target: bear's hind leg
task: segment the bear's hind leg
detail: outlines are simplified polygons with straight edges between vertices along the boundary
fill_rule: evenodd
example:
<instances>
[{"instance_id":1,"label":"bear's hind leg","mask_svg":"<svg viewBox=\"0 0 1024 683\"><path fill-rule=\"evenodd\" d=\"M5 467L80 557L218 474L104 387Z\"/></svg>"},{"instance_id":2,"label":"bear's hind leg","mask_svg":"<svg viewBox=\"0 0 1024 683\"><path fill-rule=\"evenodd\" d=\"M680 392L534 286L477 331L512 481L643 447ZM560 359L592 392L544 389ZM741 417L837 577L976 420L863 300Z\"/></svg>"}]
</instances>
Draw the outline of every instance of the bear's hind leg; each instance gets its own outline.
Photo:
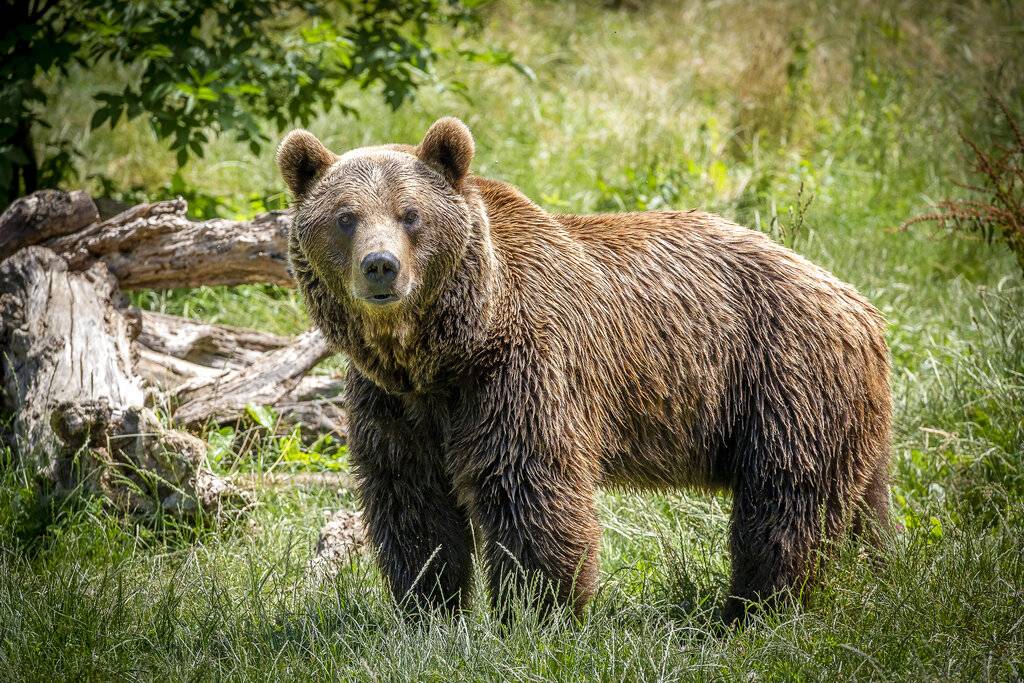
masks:
<instances>
[{"instance_id":1,"label":"bear's hind leg","mask_svg":"<svg viewBox=\"0 0 1024 683\"><path fill-rule=\"evenodd\" d=\"M855 537L862 539L873 546L878 547L887 533L890 529L890 497L888 464L887 460L882 460L874 469L868 481L860 502L854 514L853 527L852 531Z\"/></svg>"},{"instance_id":2,"label":"bear's hind leg","mask_svg":"<svg viewBox=\"0 0 1024 683\"><path fill-rule=\"evenodd\" d=\"M799 594L812 577L818 549L823 538L832 538L842 529L842 518L812 483L777 481L769 482L745 481L735 490L731 526L732 583L731 592L723 611L723 618L728 623L743 619L751 602L775 602L782 596Z\"/></svg>"}]
</instances>

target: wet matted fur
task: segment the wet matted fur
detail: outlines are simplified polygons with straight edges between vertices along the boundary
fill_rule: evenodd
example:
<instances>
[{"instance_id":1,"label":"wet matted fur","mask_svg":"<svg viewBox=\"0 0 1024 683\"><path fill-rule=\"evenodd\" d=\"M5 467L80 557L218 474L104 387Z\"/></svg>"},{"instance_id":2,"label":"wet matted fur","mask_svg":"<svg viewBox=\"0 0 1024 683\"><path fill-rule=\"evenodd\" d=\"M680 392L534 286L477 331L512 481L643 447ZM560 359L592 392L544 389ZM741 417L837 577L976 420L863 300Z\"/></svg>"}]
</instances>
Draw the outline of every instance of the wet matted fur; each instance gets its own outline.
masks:
<instances>
[{"instance_id":1,"label":"wet matted fur","mask_svg":"<svg viewBox=\"0 0 1024 683\"><path fill-rule=\"evenodd\" d=\"M600 530L593 497L602 485L657 489L684 486L731 490L733 498L731 530L732 586L724 617L741 617L747 602L802 588L811 575L821 540L887 524L891 409L888 354L881 315L849 285L763 235L707 213L671 211L580 216L548 214L510 185L468 174L475 144L466 126L448 117L435 123L418 146L386 145L334 155L306 131L291 132L279 148L278 161L297 203L290 243L291 263L313 320L349 359L350 456L378 563L396 598L420 605L458 607L468 596L473 548L471 522L480 529L493 602L504 606L503 586L523 586L539 577L555 589L544 598L580 610L596 589ZM367 298L361 266L367 256L385 251L401 266L392 286L397 300L381 305Z\"/></svg>"}]
</instances>

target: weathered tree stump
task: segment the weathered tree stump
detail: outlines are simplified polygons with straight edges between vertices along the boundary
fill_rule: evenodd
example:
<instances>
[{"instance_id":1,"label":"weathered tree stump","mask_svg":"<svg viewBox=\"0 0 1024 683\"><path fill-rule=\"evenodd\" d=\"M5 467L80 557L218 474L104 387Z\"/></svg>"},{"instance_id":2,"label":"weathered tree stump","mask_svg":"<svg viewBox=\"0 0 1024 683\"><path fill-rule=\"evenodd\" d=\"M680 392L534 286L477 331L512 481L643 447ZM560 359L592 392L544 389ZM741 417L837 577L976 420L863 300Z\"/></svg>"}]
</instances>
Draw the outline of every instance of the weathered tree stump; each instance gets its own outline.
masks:
<instances>
[{"instance_id":1,"label":"weathered tree stump","mask_svg":"<svg viewBox=\"0 0 1024 683\"><path fill-rule=\"evenodd\" d=\"M177 515L201 509L216 511L236 491L206 468L205 443L188 434L164 428L146 405L141 378L135 374L131 346L133 325L118 307L117 281L100 262L81 272L71 272L66 261L46 248L28 247L0 263L0 366L5 406L12 414L18 462L61 493L80 487L102 495L118 507L131 512L151 513L158 507Z\"/></svg>"},{"instance_id":2,"label":"weathered tree stump","mask_svg":"<svg viewBox=\"0 0 1024 683\"><path fill-rule=\"evenodd\" d=\"M288 211L263 214L250 221L189 221L183 199L139 205L102 220L87 193L46 190L18 200L0 216L0 407L10 416L17 461L56 493L84 490L101 495L119 508L145 516L160 509L178 514L219 509L227 499L237 500L238 489L210 472L205 459L205 443L186 433L166 427L146 405L161 405L179 426L239 420L250 404L273 406L279 417L279 432L299 428L307 440L328 432L343 441L348 433L340 379L307 373L331 352L321 334L314 331L292 338L122 307L118 289L183 287L261 283L293 285L287 269Z\"/></svg>"}]
</instances>

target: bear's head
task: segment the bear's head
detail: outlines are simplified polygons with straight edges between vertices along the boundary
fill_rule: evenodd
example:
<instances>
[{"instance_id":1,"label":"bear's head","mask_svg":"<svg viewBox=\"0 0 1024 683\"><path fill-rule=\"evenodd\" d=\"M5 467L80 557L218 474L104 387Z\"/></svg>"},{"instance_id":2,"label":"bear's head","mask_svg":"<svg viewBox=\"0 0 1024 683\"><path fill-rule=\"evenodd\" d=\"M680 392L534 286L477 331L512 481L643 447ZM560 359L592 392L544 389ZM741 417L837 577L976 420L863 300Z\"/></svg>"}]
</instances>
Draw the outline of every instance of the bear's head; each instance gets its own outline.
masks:
<instances>
[{"instance_id":1,"label":"bear's head","mask_svg":"<svg viewBox=\"0 0 1024 683\"><path fill-rule=\"evenodd\" d=\"M470 163L474 153L474 141L466 125L451 117L435 121L418 146L388 145L359 148L337 156L306 130L294 130L285 137L277 152L277 164L296 202L292 231L293 244L338 302L374 316L387 316L428 300L455 270L466 249L474 223L473 211L465 193Z\"/></svg>"}]
</instances>

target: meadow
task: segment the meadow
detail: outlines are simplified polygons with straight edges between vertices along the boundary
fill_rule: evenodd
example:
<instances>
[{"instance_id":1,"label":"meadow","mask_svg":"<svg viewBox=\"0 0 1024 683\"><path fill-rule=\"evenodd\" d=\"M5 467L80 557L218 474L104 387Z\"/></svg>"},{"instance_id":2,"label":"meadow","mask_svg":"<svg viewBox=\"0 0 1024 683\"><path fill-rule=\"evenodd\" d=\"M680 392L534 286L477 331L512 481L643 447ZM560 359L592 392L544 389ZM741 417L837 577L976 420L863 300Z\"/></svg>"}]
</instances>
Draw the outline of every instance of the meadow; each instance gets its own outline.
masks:
<instances>
[{"instance_id":1,"label":"meadow","mask_svg":"<svg viewBox=\"0 0 1024 683\"><path fill-rule=\"evenodd\" d=\"M356 506L352 492L322 487L259 488L257 506L243 521L217 526L133 523L87 501L66 505L42 525L30 488L5 458L0 489L0 671L4 680L119 679L570 680L746 680L800 679L1017 680L1024 676L1024 277L1013 255L999 243L929 225L898 228L939 198L962 195L966 162L959 131L985 142L1006 133L991 93L1024 119L1024 11L1013 3L954 2L765 4L722 1L677 3L499 2L486 6L481 30L459 40L511 50L527 71L449 59L415 100L393 113L371 92L343 88L336 97L361 111L359 119L325 111L307 126L335 151L382 142L416 142L435 117L462 117L477 137L476 173L509 181L550 211L575 212L701 207L770 234L854 285L886 315L894 370L893 506L902 529L874 561L851 544L827 562L824 580L807 605L759 615L743 628L725 629L717 615L728 581L727 527L730 499L696 492L604 492L598 501L603 530L601 592L580 623L562 615L543 623L527 610L507 628L489 612L479 578L474 608L459 620L399 617L370 559L356 554L332 581L312 582L304 575L325 511ZM259 156L225 138L177 174L173 156L141 123L82 134L81 184L95 192L114 186L126 200L186 195L196 215L244 216L287 204L270 149ZM285 287L245 286L134 293L138 305L203 319L294 334L308 325L298 293ZM225 471L346 469L344 450L282 463L282 440L261 435L257 447L234 453L212 429L206 438L220 447L214 466ZM91 93L111 74L88 73L46 113L52 124L87 131Z\"/></svg>"}]
</instances>

